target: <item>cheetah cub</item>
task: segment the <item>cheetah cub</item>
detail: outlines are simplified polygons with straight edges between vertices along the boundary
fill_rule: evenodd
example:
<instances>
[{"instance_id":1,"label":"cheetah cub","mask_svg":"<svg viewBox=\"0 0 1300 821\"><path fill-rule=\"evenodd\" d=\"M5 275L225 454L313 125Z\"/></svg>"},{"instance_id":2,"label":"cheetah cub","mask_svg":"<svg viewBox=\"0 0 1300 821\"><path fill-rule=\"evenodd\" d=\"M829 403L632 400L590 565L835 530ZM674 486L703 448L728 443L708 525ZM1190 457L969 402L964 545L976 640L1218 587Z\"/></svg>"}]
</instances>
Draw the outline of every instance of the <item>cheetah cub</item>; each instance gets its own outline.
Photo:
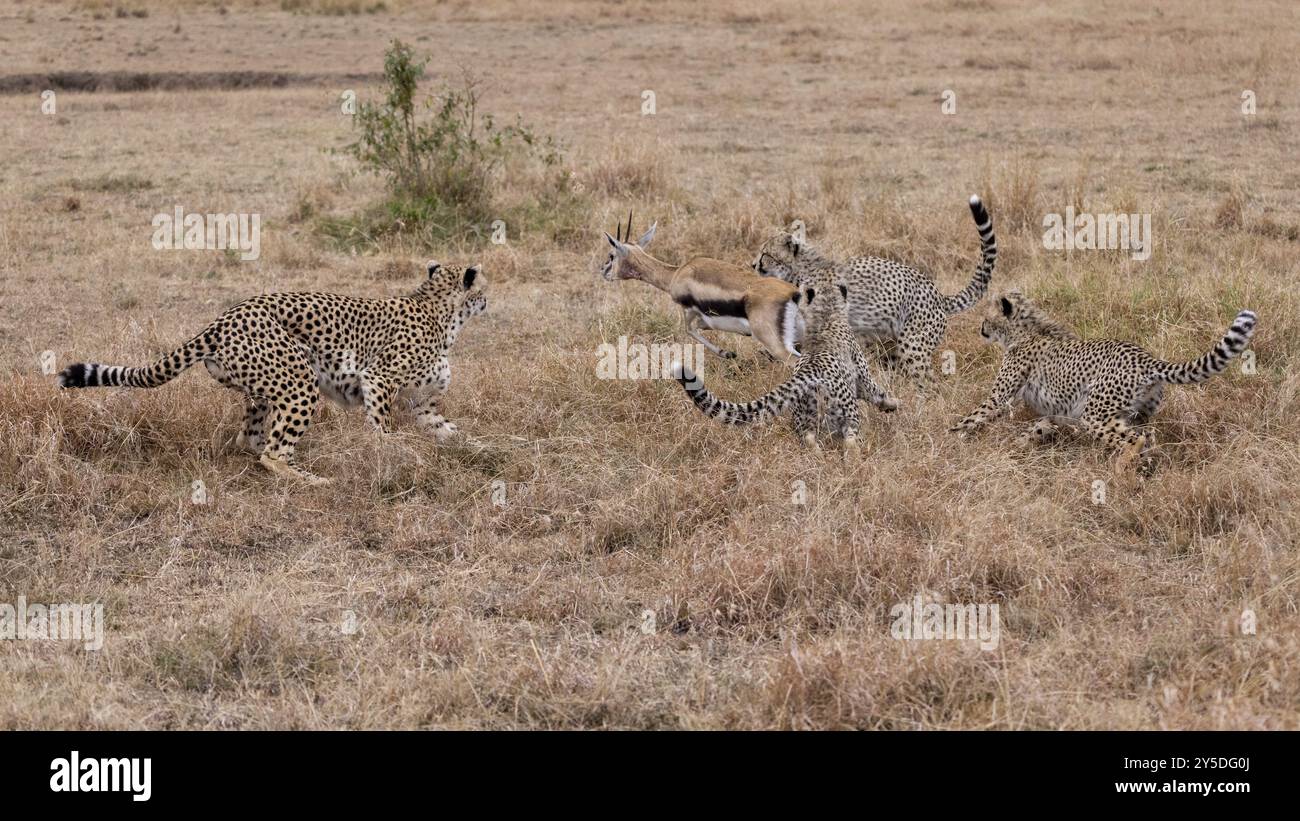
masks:
<instances>
[{"instance_id":1,"label":"cheetah cub","mask_svg":"<svg viewBox=\"0 0 1300 821\"><path fill-rule=\"evenodd\" d=\"M982 257L968 286L952 296L941 294L932 280L917 269L879 257L859 257L835 264L806 242L798 231L782 231L764 245L751 266L761 275L776 277L801 287L809 274L832 264L837 277L847 285L848 322L864 343L878 343L884 348L884 365L891 370L900 367L923 389L933 382L933 355L945 335L948 318L969 309L984 296L992 277L997 254L997 245L990 216L978 195L970 197L969 206L981 241Z\"/></svg>"},{"instance_id":2,"label":"cheetah cub","mask_svg":"<svg viewBox=\"0 0 1300 821\"><path fill-rule=\"evenodd\" d=\"M441 415L440 400L450 381L449 350L467 319L484 311L487 303L479 266L464 268L429 262L426 279L414 293L404 297L369 299L323 293L277 293L255 296L228 309L197 336L149 366L131 367L83 363L71 365L58 375L63 388L118 386L153 388L165 384L201 360L218 383L246 394L248 405L244 426L235 443L260 454L260 463L274 473L322 485L328 482L294 465L295 446L307 429L320 394L344 406L363 406L372 425L388 432L398 396L409 399L418 422L442 441L456 435L456 426Z\"/></svg>"},{"instance_id":3,"label":"cheetah cub","mask_svg":"<svg viewBox=\"0 0 1300 821\"><path fill-rule=\"evenodd\" d=\"M695 405L707 416L728 424L737 425L766 422L792 408L795 433L809 446L815 446L819 409L824 415L826 423L842 440L847 455L859 451L857 440L860 423L858 400L866 400L884 412L893 412L898 406L897 400L887 395L871 377L867 360L849 327L845 307L846 288L823 272L803 288L792 297L806 326L802 352L789 379L763 397L741 404L720 400L707 390L694 374L679 363L674 363L673 376L680 381Z\"/></svg>"},{"instance_id":4,"label":"cheetah cub","mask_svg":"<svg viewBox=\"0 0 1300 821\"><path fill-rule=\"evenodd\" d=\"M1117 454L1115 472L1127 476L1137 467L1150 468L1144 454L1154 443L1153 434L1140 432L1133 426L1147 424L1161 406L1165 384L1195 384L1223 371L1248 345L1258 320L1253 311L1241 311L1222 338L1209 353L1187 363L1172 363L1157 359L1135 344L1113 340L1085 340L1052 319L1016 290L1003 294L982 324L981 336L1003 347L1004 356L988 399L950 429L963 435L972 433L1005 413L1017 398L1039 418L1026 440L1037 443L1052 439L1059 424L1082 429Z\"/></svg>"}]
</instances>

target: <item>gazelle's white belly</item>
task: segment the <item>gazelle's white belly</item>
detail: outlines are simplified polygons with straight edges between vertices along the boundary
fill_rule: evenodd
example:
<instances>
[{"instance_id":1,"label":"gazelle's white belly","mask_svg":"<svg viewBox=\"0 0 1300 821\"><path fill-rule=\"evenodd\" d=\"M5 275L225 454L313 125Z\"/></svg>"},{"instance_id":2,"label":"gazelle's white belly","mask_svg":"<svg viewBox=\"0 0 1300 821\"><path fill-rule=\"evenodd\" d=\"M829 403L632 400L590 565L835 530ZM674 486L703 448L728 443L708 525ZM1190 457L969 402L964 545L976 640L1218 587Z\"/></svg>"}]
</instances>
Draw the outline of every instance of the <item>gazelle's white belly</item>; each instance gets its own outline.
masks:
<instances>
[{"instance_id":1,"label":"gazelle's white belly","mask_svg":"<svg viewBox=\"0 0 1300 821\"><path fill-rule=\"evenodd\" d=\"M745 335L751 335L749 321L743 317L719 316L712 316L700 313L700 323L704 328L718 331L735 333Z\"/></svg>"}]
</instances>

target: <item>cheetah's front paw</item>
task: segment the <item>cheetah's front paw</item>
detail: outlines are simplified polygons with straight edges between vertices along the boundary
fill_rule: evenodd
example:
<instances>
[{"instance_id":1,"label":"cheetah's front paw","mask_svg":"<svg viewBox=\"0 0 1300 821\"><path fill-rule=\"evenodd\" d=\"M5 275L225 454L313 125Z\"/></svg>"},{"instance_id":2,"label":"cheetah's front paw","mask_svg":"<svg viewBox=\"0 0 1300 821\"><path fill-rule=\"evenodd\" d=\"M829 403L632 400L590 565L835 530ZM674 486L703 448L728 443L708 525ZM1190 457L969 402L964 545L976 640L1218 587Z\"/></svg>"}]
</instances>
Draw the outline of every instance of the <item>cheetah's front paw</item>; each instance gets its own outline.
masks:
<instances>
[{"instance_id":1,"label":"cheetah's front paw","mask_svg":"<svg viewBox=\"0 0 1300 821\"><path fill-rule=\"evenodd\" d=\"M843 444L843 458L847 461L853 461L860 458L862 451L860 444L855 436L849 436L844 439Z\"/></svg>"},{"instance_id":2,"label":"cheetah's front paw","mask_svg":"<svg viewBox=\"0 0 1300 821\"><path fill-rule=\"evenodd\" d=\"M279 476L303 481L312 486L322 486L330 484L331 480L313 474L289 463L287 459L273 457L264 452L258 461L271 472Z\"/></svg>"},{"instance_id":3,"label":"cheetah's front paw","mask_svg":"<svg viewBox=\"0 0 1300 821\"><path fill-rule=\"evenodd\" d=\"M949 428L949 432L957 433L960 438L965 439L974 433L980 426L979 422L973 417L966 417L961 420Z\"/></svg>"},{"instance_id":4,"label":"cheetah's front paw","mask_svg":"<svg viewBox=\"0 0 1300 821\"><path fill-rule=\"evenodd\" d=\"M434 436L437 442L442 443L450 442L462 436L454 422L445 421L433 428Z\"/></svg>"}]
</instances>

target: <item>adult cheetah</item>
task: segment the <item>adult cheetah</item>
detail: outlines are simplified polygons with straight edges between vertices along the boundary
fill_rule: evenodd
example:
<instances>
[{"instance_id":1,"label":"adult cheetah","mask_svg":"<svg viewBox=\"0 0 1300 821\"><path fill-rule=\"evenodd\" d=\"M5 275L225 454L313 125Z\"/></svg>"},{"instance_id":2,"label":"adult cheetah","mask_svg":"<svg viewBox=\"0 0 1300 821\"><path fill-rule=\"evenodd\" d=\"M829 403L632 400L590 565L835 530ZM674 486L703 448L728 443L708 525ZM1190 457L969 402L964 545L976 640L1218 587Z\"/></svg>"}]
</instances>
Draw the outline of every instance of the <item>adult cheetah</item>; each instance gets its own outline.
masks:
<instances>
[{"instance_id":1,"label":"adult cheetah","mask_svg":"<svg viewBox=\"0 0 1300 821\"><path fill-rule=\"evenodd\" d=\"M221 385L244 393L248 401L246 419L236 444L260 453L260 463L274 473L320 484L328 482L294 465L295 445L307 430L320 394L345 406L364 405L369 420L376 428L387 432L398 395L410 398L418 422L442 441L456 435L456 426L441 415L440 400L450 381L449 351L466 319L486 309L485 283L478 266L464 268L429 262L426 278L415 292L403 297L371 299L324 293L273 293L252 297L227 310L190 341L150 365L139 367L78 363L63 370L57 379L63 388L118 386L153 388L165 384L199 361Z\"/></svg>"}]
</instances>

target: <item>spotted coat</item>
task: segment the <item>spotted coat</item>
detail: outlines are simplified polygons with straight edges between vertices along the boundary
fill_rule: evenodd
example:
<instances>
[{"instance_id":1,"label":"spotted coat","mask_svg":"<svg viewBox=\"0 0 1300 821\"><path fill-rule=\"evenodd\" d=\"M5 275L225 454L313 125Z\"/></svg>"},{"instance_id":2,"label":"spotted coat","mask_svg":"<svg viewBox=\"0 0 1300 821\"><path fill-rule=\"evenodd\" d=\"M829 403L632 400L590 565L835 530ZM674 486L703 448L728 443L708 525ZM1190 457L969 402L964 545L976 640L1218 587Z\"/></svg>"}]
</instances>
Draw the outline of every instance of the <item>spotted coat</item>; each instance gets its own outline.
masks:
<instances>
[{"instance_id":1,"label":"spotted coat","mask_svg":"<svg viewBox=\"0 0 1300 821\"><path fill-rule=\"evenodd\" d=\"M673 371L696 406L707 416L728 424L739 425L766 422L792 408L795 432L808 444L815 444L819 411L823 417L823 424L841 437L846 450L856 450L860 419L858 400L866 400L883 412L892 412L899 405L871 377L867 360L848 324L845 313L845 285L832 281L831 272L825 269L807 278L810 283L795 293L793 298L800 311L805 330L802 352L789 379L766 395L747 403L733 403L719 399L706 389L696 375L678 363Z\"/></svg>"},{"instance_id":2,"label":"spotted coat","mask_svg":"<svg viewBox=\"0 0 1300 821\"><path fill-rule=\"evenodd\" d=\"M152 388L165 384L199 361L221 385L244 393L248 401L244 425L236 443L260 454L260 462L271 471L319 483L324 481L293 465L296 444L308 428L320 394L345 406L363 406L372 425L387 432L399 397L408 398L417 420L440 440L455 436L456 426L441 415L440 400L450 381L449 351L463 323L486 308L484 284L477 267L443 266L431 261L425 281L411 296L371 299L324 293L278 293L255 296L227 310L194 338L149 366L131 367L78 362L60 373L59 384L66 388L113 386Z\"/></svg>"},{"instance_id":3,"label":"spotted coat","mask_svg":"<svg viewBox=\"0 0 1300 821\"><path fill-rule=\"evenodd\" d=\"M1079 428L1118 454L1117 468L1150 467L1145 455L1154 442L1152 433L1135 428L1150 421L1161 405L1165 384L1197 384L1221 372L1247 348L1258 319L1252 311L1241 311L1213 350L1187 363L1172 363L1157 359L1135 344L1114 340L1085 340L1045 315L1036 305L1015 290L1000 297L981 326L982 337L1003 347L1004 355L988 399L951 428L956 432L969 435L1004 414L1019 399L1038 418L1028 440L1042 442L1054 437L1058 424Z\"/></svg>"},{"instance_id":4,"label":"spotted coat","mask_svg":"<svg viewBox=\"0 0 1300 821\"><path fill-rule=\"evenodd\" d=\"M931 279L914 268L879 257L857 257L840 264L831 261L806 242L798 232L782 231L766 243L755 259L752 267L763 276L774 276L801 287L810 272L834 264L838 279L848 287L848 322L864 343L880 344L884 349L884 365L892 369L900 366L923 387L931 384L933 373L933 354L945 335L948 317L968 309L984 296L992 277L998 249L990 217L979 197L972 197L969 205L981 239L982 257L968 286L951 297L940 293Z\"/></svg>"}]
</instances>

